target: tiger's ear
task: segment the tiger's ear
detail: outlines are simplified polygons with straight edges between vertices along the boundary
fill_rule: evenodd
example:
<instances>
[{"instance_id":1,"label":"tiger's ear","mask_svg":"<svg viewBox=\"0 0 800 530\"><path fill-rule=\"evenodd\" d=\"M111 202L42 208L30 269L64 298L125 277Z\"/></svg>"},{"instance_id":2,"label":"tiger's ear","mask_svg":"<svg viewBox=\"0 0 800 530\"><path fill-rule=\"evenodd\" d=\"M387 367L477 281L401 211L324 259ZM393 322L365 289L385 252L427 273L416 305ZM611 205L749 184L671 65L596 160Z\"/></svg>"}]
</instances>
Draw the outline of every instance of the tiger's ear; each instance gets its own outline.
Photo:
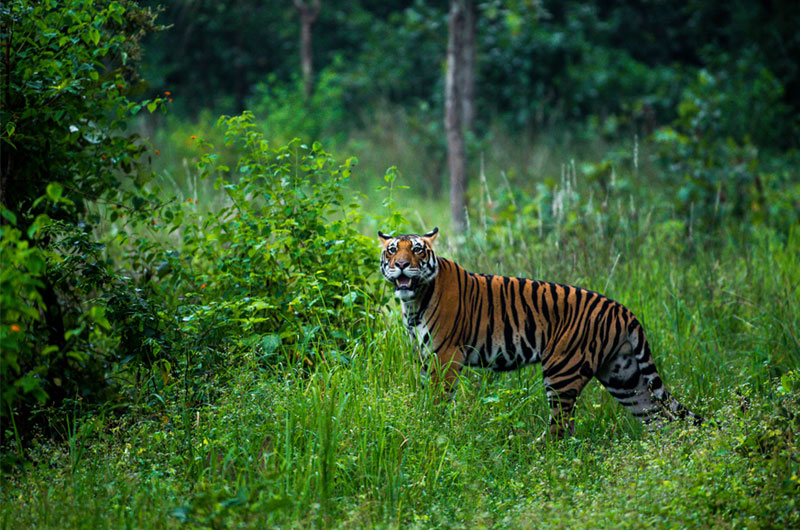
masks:
<instances>
[{"instance_id":1,"label":"tiger's ear","mask_svg":"<svg viewBox=\"0 0 800 530\"><path fill-rule=\"evenodd\" d=\"M432 231L422 236L429 244L432 244L433 242L436 238L439 230L436 226Z\"/></svg>"},{"instance_id":2,"label":"tiger's ear","mask_svg":"<svg viewBox=\"0 0 800 530\"><path fill-rule=\"evenodd\" d=\"M380 231L378 231L378 236L382 243L382 244L386 245L392 238L392 237L387 235Z\"/></svg>"}]
</instances>

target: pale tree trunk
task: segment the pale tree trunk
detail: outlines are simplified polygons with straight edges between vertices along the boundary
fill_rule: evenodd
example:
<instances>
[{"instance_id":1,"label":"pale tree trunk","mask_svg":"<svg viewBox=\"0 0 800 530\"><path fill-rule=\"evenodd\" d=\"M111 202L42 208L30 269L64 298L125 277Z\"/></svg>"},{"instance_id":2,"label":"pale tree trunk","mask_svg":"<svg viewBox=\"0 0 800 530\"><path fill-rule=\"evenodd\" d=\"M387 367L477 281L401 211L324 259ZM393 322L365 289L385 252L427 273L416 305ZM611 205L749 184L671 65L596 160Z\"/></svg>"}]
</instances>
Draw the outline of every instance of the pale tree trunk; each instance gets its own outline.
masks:
<instances>
[{"instance_id":1,"label":"pale tree trunk","mask_svg":"<svg viewBox=\"0 0 800 530\"><path fill-rule=\"evenodd\" d=\"M450 0L449 35L447 53L447 69L445 83L445 124L448 146L448 165L450 176L450 201L454 232L463 233L466 227L466 203L465 194L467 186L466 163L466 152L464 136L465 125L471 126L474 114L474 17L471 4L468 0ZM465 50L466 45L470 47L471 51Z\"/></svg>"},{"instance_id":2,"label":"pale tree trunk","mask_svg":"<svg viewBox=\"0 0 800 530\"><path fill-rule=\"evenodd\" d=\"M294 5L300 14L301 28L301 36L300 40L301 50L301 65L304 84L304 91L306 99L310 99L314 89L313 68L312 26L316 20L320 8L320 4L319 0L314 0L311 5L301 0L294 0Z\"/></svg>"}]
</instances>

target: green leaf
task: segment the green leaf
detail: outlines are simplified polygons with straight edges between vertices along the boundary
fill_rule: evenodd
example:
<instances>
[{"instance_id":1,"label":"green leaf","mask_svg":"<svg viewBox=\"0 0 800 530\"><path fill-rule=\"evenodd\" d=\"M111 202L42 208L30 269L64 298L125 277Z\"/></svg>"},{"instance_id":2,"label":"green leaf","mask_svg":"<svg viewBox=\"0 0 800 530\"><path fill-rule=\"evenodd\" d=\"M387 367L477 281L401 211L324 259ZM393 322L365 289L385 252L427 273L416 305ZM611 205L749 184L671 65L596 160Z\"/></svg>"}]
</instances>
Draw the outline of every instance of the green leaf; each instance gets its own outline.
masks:
<instances>
[{"instance_id":1,"label":"green leaf","mask_svg":"<svg viewBox=\"0 0 800 530\"><path fill-rule=\"evenodd\" d=\"M262 348L265 354L272 354L281 346L282 340L280 336L274 334L264 335L261 342Z\"/></svg>"},{"instance_id":2,"label":"green leaf","mask_svg":"<svg viewBox=\"0 0 800 530\"><path fill-rule=\"evenodd\" d=\"M105 309L100 306L92 306L89 311L89 315L98 325L107 330L111 329L110 323L105 316Z\"/></svg>"},{"instance_id":3,"label":"green leaf","mask_svg":"<svg viewBox=\"0 0 800 530\"><path fill-rule=\"evenodd\" d=\"M71 329L66 331L64 335L65 340L69 341L73 337L78 337L84 331L85 327L84 325L80 325L79 327ZM75 354L78 352L71 352L67 355Z\"/></svg>"},{"instance_id":4,"label":"green leaf","mask_svg":"<svg viewBox=\"0 0 800 530\"><path fill-rule=\"evenodd\" d=\"M356 300L358 296L357 292L353 291L344 296L343 299L344 304L349 307L353 306L353 305Z\"/></svg>"},{"instance_id":5,"label":"green leaf","mask_svg":"<svg viewBox=\"0 0 800 530\"><path fill-rule=\"evenodd\" d=\"M0 206L0 215L8 221L12 226L16 226L17 222L16 215L11 211L4 207Z\"/></svg>"},{"instance_id":6,"label":"green leaf","mask_svg":"<svg viewBox=\"0 0 800 530\"><path fill-rule=\"evenodd\" d=\"M47 185L46 190L47 196L54 202L59 202L62 196L63 191L63 187L59 183L55 182L51 182L51 183Z\"/></svg>"}]
</instances>

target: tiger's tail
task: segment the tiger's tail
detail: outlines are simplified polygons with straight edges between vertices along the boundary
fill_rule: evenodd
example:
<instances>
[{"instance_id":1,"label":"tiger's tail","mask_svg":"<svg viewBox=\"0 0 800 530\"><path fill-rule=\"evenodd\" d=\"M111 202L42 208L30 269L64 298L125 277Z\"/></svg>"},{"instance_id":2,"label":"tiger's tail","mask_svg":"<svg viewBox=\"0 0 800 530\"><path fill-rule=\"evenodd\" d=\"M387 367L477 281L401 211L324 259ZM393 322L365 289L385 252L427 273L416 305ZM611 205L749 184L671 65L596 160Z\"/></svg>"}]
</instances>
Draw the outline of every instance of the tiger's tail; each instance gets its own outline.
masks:
<instances>
[{"instance_id":1,"label":"tiger's tail","mask_svg":"<svg viewBox=\"0 0 800 530\"><path fill-rule=\"evenodd\" d=\"M634 354L641 377L642 382L653 399L653 406L649 411L647 418L642 420L646 423L654 422L658 423L662 420L673 421L677 420L688 421L697 426L701 425L706 420L681 404L666 388L656 368L648 342L641 332L639 344L634 347Z\"/></svg>"}]
</instances>

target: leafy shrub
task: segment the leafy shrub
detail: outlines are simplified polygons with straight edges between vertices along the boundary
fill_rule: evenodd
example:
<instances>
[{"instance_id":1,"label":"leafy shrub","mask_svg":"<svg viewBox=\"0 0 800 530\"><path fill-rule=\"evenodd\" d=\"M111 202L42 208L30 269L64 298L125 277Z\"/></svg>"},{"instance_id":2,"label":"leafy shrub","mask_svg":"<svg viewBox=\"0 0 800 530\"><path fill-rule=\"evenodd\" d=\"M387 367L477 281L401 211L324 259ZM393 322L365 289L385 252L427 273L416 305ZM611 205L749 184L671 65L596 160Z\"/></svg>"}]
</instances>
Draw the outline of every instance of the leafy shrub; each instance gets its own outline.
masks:
<instances>
[{"instance_id":1,"label":"leafy shrub","mask_svg":"<svg viewBox=\"0 0 800 530\"><path fill-rule=\"evenodd\" d=\"M679 116L671 126L660 129L654 135L660 160L677 184L674 202L688 222L706 228L717 225L727 219L775 225L786 231L796 222L800 213L800 187L795 179L798 156L796 152L777 153L769 147L780 143L777 135L787 128L773 125L788 113L781 101L783 89L777 79L751 55L740 58L731 68L723 57L715 70L701 70L685 90L679 106Z\"/></svg>"},{"instance_id":2,"label":"leafy shrub","mask_svg":"<svg viewBox=\"0 0 800 530\"><path fill-rule=\"evenodd\" d=\"M170 283L178 289L174 301L181 331L189 338L187 343L216 355L223 352L260 351L271 364L283 344L294 359L305 356L304 345L328 343L331 356L336 357L336 342L345 340L374 317L372 310L380 297L374 282L368 280L374 273L374 242L355 230L360 217L358 204L346 200L344 187L357 160L350 158L340 165L316 143L309 147L297 140L273 150L256 127L252 113L219 119L227 146L239 156L233 169L217 162L216 151L207 143L198 165L204 177L216 179L213 187L228 198L224 207L203 213L190 200L163 210L163 230L181 233L180 251L163 253Z\"/></svg>"},{"instance_id":3,"label":"leafy shrub","mask_svg":"<svg viewBox=\"0 0 800 530\"><path fill-rule=\"evenodd\" d=\"M139 40L144 33L155 29L152 13L131 2L99 1L34 2L29 0L12 0L0 6L0 54L4 90L0 91L0 164L3 168L0 190L3 212L1 242L3 254L3 322L2 373L4 393L0 417L0 442L6 438L9 422L19 428L15 434L28 430L36 406L60 406L64 398L94 400L108 397L108 381L113 371L106 356L117 342L105 313L103 297L115 287L93 229L100 221L96 205L113 205L128 212L133 219L141 219L152 196L143 186L151 175L144 156L149 147L136 136L124 133L130 119L144 107L152 113L167 102L159 99L137 102L130 99L141 82L135 70L140 56Z\"/></svg>"},{"instance_id":4,"label":"leafy shrub","mask_svg":"<svg viewBox=\"0 0 800 530\"><path fill-rule=\"evenodd\" d=\"M32 2L28 0L14 0L3 4L0 13L5 31L2 36L4 55L2 66L3 78L9 80L2 94L0 139L3 166L2 199L5 206L16 213L27 211L53 181L59 182L69 202L61 201L49 216L73 220L85 213L86 202L99 199L118 202L131 202L139 189L120 186L122 177L128 177L140 186L151 175L139 158L148 149L136 136L123 134L131 117L145 106L152 112L164 102L160 99L135 102L128 99L139 81L135 68L140 52L138 45L141 34L154 28L151 13L128 3L105 0L92 4L76 0L65 2Z\"/></svg>"}]
</instances>

